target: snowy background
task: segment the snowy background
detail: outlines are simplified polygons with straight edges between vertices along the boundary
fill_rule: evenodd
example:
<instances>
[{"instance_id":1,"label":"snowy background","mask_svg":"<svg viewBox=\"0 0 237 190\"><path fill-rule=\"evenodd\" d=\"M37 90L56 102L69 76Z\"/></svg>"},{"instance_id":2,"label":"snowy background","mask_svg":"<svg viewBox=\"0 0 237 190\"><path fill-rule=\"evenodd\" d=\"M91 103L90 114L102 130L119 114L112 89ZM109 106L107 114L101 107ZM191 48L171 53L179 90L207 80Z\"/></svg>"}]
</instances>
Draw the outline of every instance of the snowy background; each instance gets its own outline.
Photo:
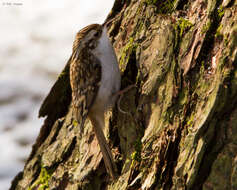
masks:
<instances>
[{"instance_id":1,"label":"snowy background","mask_svg":"<svg viewBox=\"0 0 237 190\"><path fill-rule=\"evenodd\" d=\"M66 63L71 53L72 44L76 32L86 25L93 23L102 23L110 11L112 7L114 0L62 0L52 1L43 0L32 3L34 1L18 0L0 0L0 190L7 190L10 186L10 182L17 173L23 169L24 163L30 152L43 120L37 118L40 105Z\"/></svg>"}]
</instances>

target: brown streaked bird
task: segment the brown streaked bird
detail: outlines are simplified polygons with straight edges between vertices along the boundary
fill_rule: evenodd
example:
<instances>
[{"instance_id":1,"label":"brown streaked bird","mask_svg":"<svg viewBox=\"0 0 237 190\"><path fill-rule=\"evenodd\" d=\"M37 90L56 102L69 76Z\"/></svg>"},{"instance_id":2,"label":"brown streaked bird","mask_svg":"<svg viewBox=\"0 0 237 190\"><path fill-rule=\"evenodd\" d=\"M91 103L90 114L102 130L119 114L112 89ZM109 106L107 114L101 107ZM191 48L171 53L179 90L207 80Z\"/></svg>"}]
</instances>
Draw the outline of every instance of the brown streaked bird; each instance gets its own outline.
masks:
<instances>
[{"instance_id":1,"label":"brown streaked bird","mask_svg":"<svg viewBox=\"0 0 237 190\"><path fill-rule=\"evenodd\" d=\"M72 98L73 112L76 119L80 126L80 133L82 134L85 121L88 115L91 122L99 144L107 171L114 180L116 177L116 166L113 160L112 154L103 132L104 125L105 127L104 114L107 109L113 106L117 98L115 94L120 90L121 77L115 53L112 45L107 35L107 30L105 25L93 24L84 28L77 33L73 46L73 50L71 58L70 69L70 82L72 90Z\"/></svg>"}]
</instances>

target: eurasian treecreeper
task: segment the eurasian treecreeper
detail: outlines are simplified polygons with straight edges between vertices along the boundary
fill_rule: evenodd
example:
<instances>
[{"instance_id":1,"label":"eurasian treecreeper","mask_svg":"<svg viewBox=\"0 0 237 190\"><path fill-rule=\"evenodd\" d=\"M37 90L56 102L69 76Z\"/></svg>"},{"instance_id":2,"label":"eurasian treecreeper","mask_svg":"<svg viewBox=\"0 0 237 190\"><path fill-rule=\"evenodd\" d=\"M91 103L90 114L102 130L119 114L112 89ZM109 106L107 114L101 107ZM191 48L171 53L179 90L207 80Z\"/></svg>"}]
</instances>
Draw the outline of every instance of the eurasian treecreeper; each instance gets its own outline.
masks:
<instances>
[{"instance_id":1,"label":"eurasian treecreeper","mask_svg":"<svg viewBox=\"0 0 237 190\"><path fill-rule=\"evenodd\" d=\"M114 180L116 177L116 166L113 160L112 154L104 136L103 129L105 125L104 114L108 108L113 106L117 97L117 93L120 89L121 77L115 53L112 45L107 35L107 30L105 25L93 24L84 28L77 33L73 46L73 49L70 66L70 82L72 90L72 102L74 115L80 126L80 132L82 135L85 120L88 116L91 122L99 144L107 171Z\"/></svg>"}]
</instances>

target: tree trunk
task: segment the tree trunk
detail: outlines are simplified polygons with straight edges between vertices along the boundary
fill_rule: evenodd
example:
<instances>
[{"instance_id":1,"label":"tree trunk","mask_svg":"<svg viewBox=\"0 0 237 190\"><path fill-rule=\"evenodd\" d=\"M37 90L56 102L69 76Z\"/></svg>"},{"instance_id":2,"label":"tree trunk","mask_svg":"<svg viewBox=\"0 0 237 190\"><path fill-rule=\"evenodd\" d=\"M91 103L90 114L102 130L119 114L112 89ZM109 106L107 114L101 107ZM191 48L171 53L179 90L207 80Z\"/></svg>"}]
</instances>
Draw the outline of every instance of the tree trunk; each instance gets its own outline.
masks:
<instances>
[{"instance_id":1,"label":"tree trunk","mask_svg":"<svg viewBox=\"0 0 237 190\"><path fill-rule=\"evenodd\" d=\"M71 103L71 91L69 83L69 61L41 107L39 116L47 116L35 144L22 172L17 175L13 181L11 189L74 189L97 190L169 189L181 189L194 190L199 189L212 190L237 189L237 59L237 2L233 0L162 0L116 0L113 8L107 19L110 23L109 34L117 55L122 76L122 89L134 84L137 86L126 92L120 102L120 108L128 113L123 113L116 108L106 114L106 134L117 164L119 175L117 180L111 181L106 171L98 143L89 120L86 123L83 136L79 138L79 130L77 124L72 117Z\"/></svg>"}]
</instances>

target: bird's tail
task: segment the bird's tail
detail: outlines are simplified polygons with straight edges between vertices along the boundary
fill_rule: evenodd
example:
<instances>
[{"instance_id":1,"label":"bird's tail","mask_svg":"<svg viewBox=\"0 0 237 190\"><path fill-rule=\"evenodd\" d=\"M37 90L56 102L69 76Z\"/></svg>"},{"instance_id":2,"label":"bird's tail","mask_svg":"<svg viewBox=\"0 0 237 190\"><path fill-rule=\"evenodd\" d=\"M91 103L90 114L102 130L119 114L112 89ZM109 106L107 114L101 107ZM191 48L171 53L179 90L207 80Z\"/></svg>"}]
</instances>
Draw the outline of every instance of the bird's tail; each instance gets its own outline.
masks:
<instances>
[{"instance_id":1,"label":"bird's tail","mask_svg":"<svg viewBox=\"0 0 237 190\"><path fill-rule=\"evenodd\" d=\"M102 130L104 126L101 124L105 122L99 121L96 119L90 118L91 121L93 125L95 134L96 134L97 139L102 153L103 157L107 172L108 172L113 179L116 179L117 175L117 168L115 162L114 162L112 154L110 149L106 141L106 139L104 135L103 130Z\"/></svg>"}]
</instances>

